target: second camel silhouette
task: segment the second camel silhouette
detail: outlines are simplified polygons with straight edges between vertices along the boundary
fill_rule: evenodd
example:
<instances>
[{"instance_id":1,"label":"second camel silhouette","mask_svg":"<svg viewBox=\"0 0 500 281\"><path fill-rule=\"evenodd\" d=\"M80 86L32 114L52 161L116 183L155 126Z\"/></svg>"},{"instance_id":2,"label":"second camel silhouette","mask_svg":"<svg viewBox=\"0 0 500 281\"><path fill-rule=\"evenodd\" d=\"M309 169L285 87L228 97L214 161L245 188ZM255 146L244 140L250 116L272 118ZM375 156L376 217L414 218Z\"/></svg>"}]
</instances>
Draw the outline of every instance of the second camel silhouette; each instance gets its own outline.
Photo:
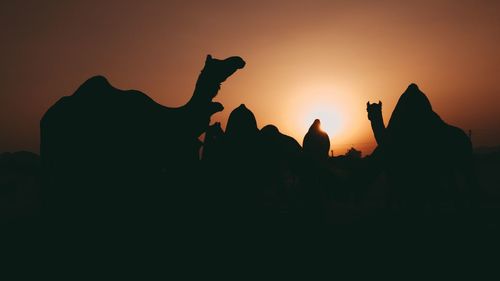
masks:
<instances>
[{"instance_id":1,"label":"second camel silhouette","mask_svg":"<svg viewBox=\"0 0 500 281\"><path fill-rule=\"evenodd\" d=\"M382 103L371 104L367 103L368 115L378 147L376 155L380 156L383 161L387 173L389 188L389 204L396 209L410 209L416 211L422 211L429 207L435 211L451 204L460 209L465 205L473 205L477 203L477 190L472 160L472 146L469 138L461 129L447 124L433 110L428 98L415 84L411 84L401 96L393 112L386 129L382 115Z\"/></svg>"}]
</instances>

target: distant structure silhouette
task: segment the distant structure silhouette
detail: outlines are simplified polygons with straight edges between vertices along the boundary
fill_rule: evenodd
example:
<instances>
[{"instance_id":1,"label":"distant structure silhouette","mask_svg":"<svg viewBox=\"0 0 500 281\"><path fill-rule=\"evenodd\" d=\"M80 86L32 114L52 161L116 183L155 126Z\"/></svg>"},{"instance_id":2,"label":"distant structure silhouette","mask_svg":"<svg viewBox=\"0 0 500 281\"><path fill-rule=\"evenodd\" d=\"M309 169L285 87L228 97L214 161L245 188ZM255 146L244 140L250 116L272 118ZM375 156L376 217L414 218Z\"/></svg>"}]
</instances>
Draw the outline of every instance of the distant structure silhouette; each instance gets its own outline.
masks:
<instances>
[{"instance_id":1,"label":"distant structure silhouette","mask_svg":"<svg viewBox=\"0 0 500 281\"><path fill-rule=\"evenodd\" d=\"M321 124L320 120L316 119L311 126L305 136L303 140L303 150L306 155L313 158L318 159L324 159L328 157L328 153L330 148L330 140L328 134L322 130L320 126Z\"/></svg>"},{"instance_id":2,"label":"distant structure silhouette","mask_svg":"<svg viewBox=\"0 0 500 281\"><path fill-rule=\"evenodd\" d=\"M103 217L107 215L126 217L135 216L140 213L146 213L152 216L157 213L167 212L164 206L175 206L179 200L189 188L195 185L200 145L198 138L208 127L211 115L223 109L221 103L211 101L217 94L222 83L237 70L243 68L246 63L239 57L231 57L224 60L215 59L208 55L203 68L197 80L193 95L186 105L178 108L171 108L158 104L145 94L135 90L124 91L115 88L102 76L92 77L81 85L73 95L62 98L47 111L40 122L41 136L41 156L44 178L44 194L49 213L83 217Z\"/></svg>"},{"instance_id":3,"label":"distant structure silhouette","mask_svg":"<svg viewBox=\"0 0 500 281\"><path fill-rule=\"evenodd\" d=\"M462 208L464 204L475 204L477 200L472 159L472 145L466 134L460 129L445 123L433 110L427 97L415 84L411 84L401 96L390 118L389 125L385 128L382 116L382 103L374 104L367 103L368 118L371 122L374 135L378 145L377 150L385 165L390 188L389 197L389 203L392 207L422 211L426 209L439 210L444 205ZM457 175L463 175L462 178L457 179Z\"/></svg>"},{"instance_id":4,"label":"distant structure silhouette","mask_svg":"<svg viewBox=\"0 0 500 281\"><path fill-rule=\"evenodd\" d=\"M362 152L358 150L357 150L353 147L352 147L346 152L345 157L351 159L361 159Z\"/></svg>"}]
</instances>

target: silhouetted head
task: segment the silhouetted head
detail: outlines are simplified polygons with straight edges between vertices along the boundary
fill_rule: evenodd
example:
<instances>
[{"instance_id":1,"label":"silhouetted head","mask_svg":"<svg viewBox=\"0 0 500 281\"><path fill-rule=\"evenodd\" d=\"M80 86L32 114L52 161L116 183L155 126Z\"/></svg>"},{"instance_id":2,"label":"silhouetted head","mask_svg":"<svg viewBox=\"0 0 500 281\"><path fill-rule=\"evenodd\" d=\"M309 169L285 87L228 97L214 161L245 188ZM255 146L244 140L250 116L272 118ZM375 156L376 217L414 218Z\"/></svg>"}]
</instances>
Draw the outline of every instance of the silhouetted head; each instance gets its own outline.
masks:
<instances>
[{"instance_id":1,"label":"silhouetted head","mask_svg":"<svg viewBox=\"0 0 500 281\"><path fill-rule=\"evenodd\" d=\"M207 55L203 71L207 71L209 75L211 75L214 80L219 83L223 82L237 70L243 68L246 63L242 58L238 56L234 56L227 58L223 60L215 59L210 55Z\"/></svg>"},{"instance_id":2,"label":"silhouetted head","mask_svg":"<svg viewBox=\"0 0 500 281\"><path fill-rule=\"evenodd\" d=\"M256 119L253 113L243 104L232 111L229 117L226 129L226 135L231 138L247 137L254 136L258 133L258 129Z\"/></svg>"},{"instance_id":3,"label":"silhouetted head","mask_svg":"<svg viewBox=\"0 0 500 281\"><path fill-rule=\"evenodd\" d=\"M381 120L382 116L382 102L380 101L377 103L373 103L367 102L367 105L368 119L371 121Z\"/></svg>"},{"instance_id":4,"label":"silhouetted head","mask_svg":"<svg viewBox=\"0 0 500 281\"><path fill-rule=\"evenodd\" d=\"M233 74L236 70L244 67L245 63L240 57L230 57L224 60L214 59L211 55L207 55L205 62L205 65L200 74L196 83L196 89L191 99L187 105L193 113L198 116L193 118L196 123L195 127L197 127L196 134L200 134L205 131L212 115L224 109L221 103L212 101L217 94L220 88L220 84Z\"/></svg>"},{"instance_id":5,"label":"silhouetted head","mask_svg":"<svg viewBox=\"0 0 500 281\"><path fill-rule=\"evenodd\" d=\"M202 87L206 99L211 100L214 98L220 88L220 84L226 80L230 76L239 69L243 68L245 65L245 61L241 57L235 56L227 58L223 60L215 59L210 55L207 55L204 67L197 82L197 87Z\"/></svg>"}]
</instances>

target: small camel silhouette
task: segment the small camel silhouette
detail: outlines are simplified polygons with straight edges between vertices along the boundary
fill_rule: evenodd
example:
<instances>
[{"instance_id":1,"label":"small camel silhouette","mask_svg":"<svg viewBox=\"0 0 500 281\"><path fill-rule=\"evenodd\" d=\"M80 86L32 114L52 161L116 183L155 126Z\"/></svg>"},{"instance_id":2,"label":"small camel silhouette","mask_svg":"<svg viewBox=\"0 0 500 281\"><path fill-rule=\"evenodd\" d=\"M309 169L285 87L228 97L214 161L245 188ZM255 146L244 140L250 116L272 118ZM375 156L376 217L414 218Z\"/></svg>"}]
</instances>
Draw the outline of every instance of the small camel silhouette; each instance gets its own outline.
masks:
<instances>
[{"instance_id":1,"label":"small camel silhouette","mask_svg":"<svg viewBox=\"0 0 500 281\"><path fill-rule=\"evenodd\" d=\"M257 123L254 113L245 106L245 104L242 104L231 112L227 122L226 133L227 138L232 139L237 139L241 141L248 141L244 138L250 137L254 138L258 134L258 130Z\"/></svg>"}]
</instances>

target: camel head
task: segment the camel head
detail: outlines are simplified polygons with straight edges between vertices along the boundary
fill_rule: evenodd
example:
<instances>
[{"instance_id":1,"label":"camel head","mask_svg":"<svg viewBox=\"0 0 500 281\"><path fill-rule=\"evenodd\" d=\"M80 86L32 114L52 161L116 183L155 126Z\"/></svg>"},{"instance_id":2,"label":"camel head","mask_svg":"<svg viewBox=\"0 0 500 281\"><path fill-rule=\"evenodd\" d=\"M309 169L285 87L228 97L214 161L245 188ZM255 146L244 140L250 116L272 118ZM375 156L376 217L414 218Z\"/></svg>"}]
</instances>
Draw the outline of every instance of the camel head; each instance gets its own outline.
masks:
<instances>
[{"instance_id":1,"label":"camel head","mask_svg":"<svg viewBox=\"0 0 500 281\"><path fill-rule=\"evenodd\" d=\"M377 103L373 103L367 102L367 106L368 118L370 121L374 121L378 119L381 119L382 115L382 102L380 101Z\"/></svg>"},{"instance_id":2,"label":"camel head","mask_svg":"<svg viewBox=\"0 0 500 281\"><path fill-rule=\"evenodd\" d=\"M266 136L275 136L280 134L279 129L274 125L270 124L265 126L260 130L261 134L262 134Z\"/></svg>"},{"instance_id":3,"label":"camel head","mask_svg":"<svg viewBox=\"0 0 500 281\"><path fill-rule=\"evenodd\" d=\"M207 55L204 68L202 70L197 82L195 95L197 100L204 103L209 102L216 96L220 88L220 84L237 71L245 66L245 61L241 57L235 56L227 58L223 60L215 59L210 55Z\"/></svg>"},{"instance_id":4,"label":"camel head","mask_svg":"<svg viewBox=\"0 0 500 281\"><path fill-rule=\"evenodd\" d=\"M215 59L210 55L207 55L204 67L199 75L193 95L190 100L186 105L186 107L192 115L190 118L194 124L193 125L193 132L198 136L206 130L209 124L212 115L224 109L223 105L221 103L212 101L217 94L220 88L220 84L235 72L245 66L245 61L241 58L236 56L227 58L223 60Z\"/></svg>"}]
</instances>

